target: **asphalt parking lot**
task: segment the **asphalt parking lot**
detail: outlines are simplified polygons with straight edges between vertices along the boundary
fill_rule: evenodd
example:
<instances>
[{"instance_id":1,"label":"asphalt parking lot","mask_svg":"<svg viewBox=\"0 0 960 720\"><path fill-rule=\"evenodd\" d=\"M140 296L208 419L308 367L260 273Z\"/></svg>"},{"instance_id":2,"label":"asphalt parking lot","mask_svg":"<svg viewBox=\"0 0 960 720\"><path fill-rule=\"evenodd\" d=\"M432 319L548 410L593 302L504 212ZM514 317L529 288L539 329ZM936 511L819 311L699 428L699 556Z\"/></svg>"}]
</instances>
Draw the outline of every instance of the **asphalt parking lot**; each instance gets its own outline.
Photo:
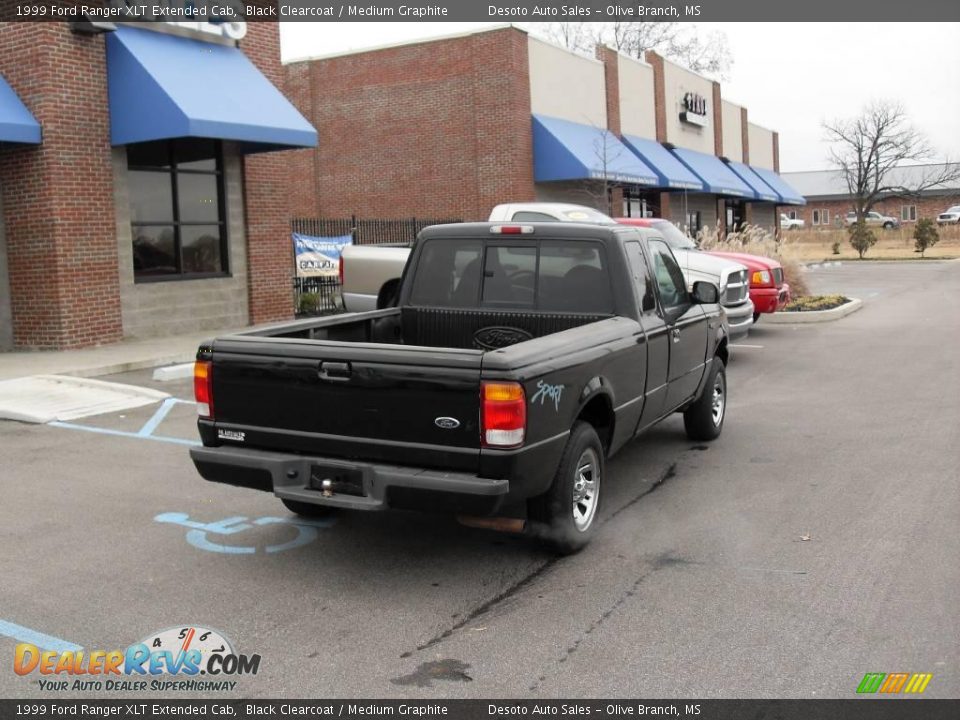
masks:
<instances>
[{"instance_id":1,"label":"asphalt parking lot","mask_svg":"<svg viewBox=\"0 0 960 720\"><path fill-rule=\"evenodd\" d=\"M810 272L813 289L863 297L865 308L834 324L758 326L734 353L729 370L730 403L723 437L706 446L686 441L679 416L668 421L609 461L599 536L582 554L560 560L522 538L461 527L451 518L408 513L341 514L331 523L301 525L269 494L204 483L195 472L184 444L195 439L193 406L174 402L158 421L159 405L76 421L87 429L0 422L3 500L0 504L0 696L131 697L129 693L42 691L36 673L22 678L10 670L17 633L24 630L87 650L123 648L164 628L195 626L220 630L239 652L261 655L259 674L240 677L233 691L199 696L262 697L852 697L865 672L932 672L925 697L960 696L960 454L960 263L845 263ZM103 379L159 387L189 402L191 382L153 383L143 370ZM156 427L137 435L152 417Z\"/></svg>"}]
</instances>

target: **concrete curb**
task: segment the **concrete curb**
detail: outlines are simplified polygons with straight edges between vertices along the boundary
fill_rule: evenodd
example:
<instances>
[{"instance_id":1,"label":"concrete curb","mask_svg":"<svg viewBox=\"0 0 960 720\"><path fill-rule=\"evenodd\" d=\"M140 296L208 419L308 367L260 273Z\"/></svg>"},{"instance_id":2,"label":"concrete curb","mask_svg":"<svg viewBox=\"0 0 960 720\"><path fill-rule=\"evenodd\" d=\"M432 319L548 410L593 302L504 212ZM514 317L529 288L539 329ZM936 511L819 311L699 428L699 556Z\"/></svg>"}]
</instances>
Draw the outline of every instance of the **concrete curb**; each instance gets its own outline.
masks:
<instances>
[{"instance_id":1,"label":"concrete curb","mask_svg":"<svg viewBox=\"0 0 960 720\"><path fill-rule=\"evenodd\" d=\"M189 378L193 376L194 370L194 362L188 362L182 364L161 366L154 370L152 377L154 381L164 382Z\"/></svg>"},{"instance_id":2,"label":"concrete curb","mask_svg":"<svg viewBox=\"0 0 960 720\"><path fill-rule=\"evenodd\" d=\"M192 362L196 359L196 350L192 350L183 353L152 358L141 359L130 361L86 367L66 371L62 374L84 378L88 378L121 373L137 370L155 368L167 365Z\"/></svg>"},{"instance_id":3,"label":"concrete curb","mask_svg":"<svg viewBox=\"0 0 960 720\"><path fill-rule=\"evenodd\" d=\"M764 317L763 320L764 324L802 324L827 322L840 319L860 309L863 304L862 300L850 297L850 301L838 307L829 310L797 312L777 312Z\"/></svg>"}]
</instances>

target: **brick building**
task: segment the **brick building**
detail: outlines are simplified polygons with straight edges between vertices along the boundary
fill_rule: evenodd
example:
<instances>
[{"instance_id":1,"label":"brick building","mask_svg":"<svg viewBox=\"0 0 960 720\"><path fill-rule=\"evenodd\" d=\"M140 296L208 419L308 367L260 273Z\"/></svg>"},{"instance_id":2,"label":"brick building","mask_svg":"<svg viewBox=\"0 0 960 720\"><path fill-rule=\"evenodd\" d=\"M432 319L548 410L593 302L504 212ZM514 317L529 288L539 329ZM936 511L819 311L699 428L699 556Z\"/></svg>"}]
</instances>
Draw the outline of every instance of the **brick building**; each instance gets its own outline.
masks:
<instances>
[{"instance_id":1,"label":"brick building","mask_svg":"<svg viewBox=\"0 0 960 720\"><path fill-rule=\"evenodd\" d=\"M723 98L720 84L688 71L651 52L642 62L601 46L592 59L536 39L515 27L500 27L469 34L288 63L286 88L293 102L323 135L337 141L291 154L292 175L303 180L292 190L292 212L300 217L460 217L466 220L485 219L494 204L512 201L551 200L584 203L615 214L661 216L694 230L719 224L727 228L746 222L777 227L776 205L804 202L779 176L778 134L749 121L747 109Z\"/></svg>"},{"instance_id":2,"label":"brick building","mask_svg":"<svg viewBox=\"0 0 960 720\"><path fill-rule=\"evenodd\" d=\"M820 229L829 229L843 226L845 215L853 209L853 204L843 177L834 170L784 173L784 178L806 198L808 206L784 208L780 209L790 217L804 219L807 228ZM885 215L899 219L905 225L912 224L922 218L934 219L950 207L960 205L960 179L950 183L938 185L918 193L890 193L881 198L873 209ZM945 166L941 164L903 166L895 169L890 177L890 184L907 188L916 188L929 184L931 178L942 177Z\"/></svg>"},{"instance_id":3,"label":"brick building","mask_svg":"<svg viewBox=\"0 0 960 720\"><path fill-rule=\"evenodd\" d=\"M0 348L74 348L138 337L227 328L293 317L292 254L287 206L288 172L284 149L317 145L316 131L283 96L278 27L275 23L231 23L221 26L192 23L85 23L0 23Z\"/></svg>"}]
</instances>

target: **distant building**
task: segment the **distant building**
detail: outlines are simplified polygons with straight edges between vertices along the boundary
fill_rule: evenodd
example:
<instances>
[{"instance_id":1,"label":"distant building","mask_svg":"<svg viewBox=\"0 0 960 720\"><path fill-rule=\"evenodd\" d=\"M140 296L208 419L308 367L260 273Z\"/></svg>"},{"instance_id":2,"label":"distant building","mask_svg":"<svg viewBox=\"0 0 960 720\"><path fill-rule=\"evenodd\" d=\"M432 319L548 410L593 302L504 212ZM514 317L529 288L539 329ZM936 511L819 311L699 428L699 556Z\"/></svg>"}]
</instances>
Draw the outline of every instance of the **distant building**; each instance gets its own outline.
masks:
<instances>
[{"instance_id":1,"label":"distant building","mask_svg":"<svg viewBox=\"0 0 960 720\"><path fill-rule=\"evenodd\" d=\"M599 45L593 59L537 39L514 27L501 27L456 36L298 61L287 65L286 89L291 99L327 141L315 149L291 152L290 175L298 180L291 188L292 212L300 217L457 217L466 220L483 220L497 203L540 200L585 203L616 215L665 217L694 231L711 227L732 228L748 222L774 229L778 220L776 206L804 200L778 177L778 134L749 121L747 109L722 97L720 85L648 51L643 61ZM611 209L602 190L610 189Z\"/></svg>"},{"instance_id":2,"label":"distant building","mask_svg":"<svg viewBox=\"0 0 960 720\"><path fill-rule=\"evenodd\" d=\"M807 228L833 228L843 226L845 215L853 209L853 202L843 177L837 170L812 171L783 173L783 178L807 200L807 206L781 207L781 212L792 218L799 218L805 220ZM899 218L904 224L912 223L921 218L934 218L950 206L960 205L960 179L943 186L938 186L917 195L888 194L881 199L873 209L885 215ZM910 188L922 184L924 178L931 177L943 172L944 164L926 164L900 167L891 172L890 184Z\"/></svg>"}]
</instances>

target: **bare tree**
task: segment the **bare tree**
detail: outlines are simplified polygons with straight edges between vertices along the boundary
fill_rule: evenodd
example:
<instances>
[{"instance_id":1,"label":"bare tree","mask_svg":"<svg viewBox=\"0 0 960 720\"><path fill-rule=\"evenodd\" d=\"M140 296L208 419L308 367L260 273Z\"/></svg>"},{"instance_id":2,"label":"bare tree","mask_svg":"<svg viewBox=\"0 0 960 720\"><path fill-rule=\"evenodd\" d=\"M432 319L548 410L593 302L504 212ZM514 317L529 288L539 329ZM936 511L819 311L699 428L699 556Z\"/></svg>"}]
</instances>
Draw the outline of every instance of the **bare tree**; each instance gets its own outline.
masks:
<instances>
[{"instance_id":1,"label":"bare tree","mask_svg":"<svg viewBox=\"0 0 960 720\"><path fill-rule=\"evenodd\" d=\"M823 124L827 139L833 145L828 156L846 184L858 222L862 222L866 213L883 197L915 197L923 192L960 179L960 163L933 164L907 173L898 170L901 166L926 162L936 157L934 151L923 134L910 124L908 116L901 105L888 101L877 101L866 107L859 116Z\"/></svg>"},{"instance_id":2,"label":"bare tree","mask_svg":"<svg viewBox=\"0 0 960 720\"><path fill-rule=\"evenodd\" d=\"M591 55L596 44L606 44L625 54L642 59L646 50L654 50L663 56L699 73L723 79L727 76L733 62L725 34L713 31L701 36L690 23L670 22L644 22L630 21L597 23L569 22L531 23L526 27L531 33L538 34L571 50Z\"/></svg>"}]
</instances>

